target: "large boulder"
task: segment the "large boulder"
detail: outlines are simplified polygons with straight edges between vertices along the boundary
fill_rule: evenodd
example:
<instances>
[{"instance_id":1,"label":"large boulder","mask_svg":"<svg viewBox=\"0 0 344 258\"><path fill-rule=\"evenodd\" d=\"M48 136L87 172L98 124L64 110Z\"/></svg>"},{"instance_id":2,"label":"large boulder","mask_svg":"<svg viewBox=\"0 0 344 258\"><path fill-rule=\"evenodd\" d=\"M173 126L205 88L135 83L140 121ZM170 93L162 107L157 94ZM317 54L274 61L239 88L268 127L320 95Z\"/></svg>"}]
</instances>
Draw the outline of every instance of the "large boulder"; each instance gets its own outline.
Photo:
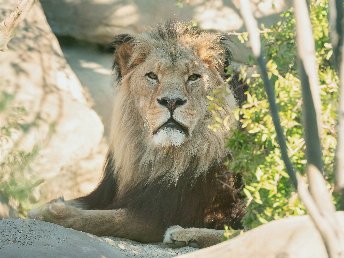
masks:
<instances>
[{"instance_id":1,"label":"large boulder","mask_svg":"<svg viewBox=\"0 0 344 258\"><path fill-rule=\"evenodd\" d=\"M327 248L318 228L314 223L313 219L308 215L305 216L291 216L281 219L275 220L245 232L229 240L213 246L199 250L195 252L181 256L183 258L215 258L219 257L228 258L246 257L269 258L328 258ZM327 226L334 222L338 230L344 231L344 211L337 211L334 215L336 219L327 213L327 215L321 214L322 230L327 231ZM336 237L337 244L344 240L337 235ZM337 257L343 257L342 253L336 253ZM327 238L329 236L327 232Z\"/></svg>"},{"instance_id":2,"label":"large boulder","mask_svg":"<svg viewBox=\"0 0 344 258\"><path fill-rule=\"evenodd\" d=\"M7 219L5 220L0 220L0 257L26 258L27 257L43 258L56 257L66 257L73 258L80 257L84 258L103 257L114 257L118 258L125 257L148 258L154 257L159 258L165 258L172 257L197 250L190 247L175 249L169 248L161 244L143 244L128 240L116 238L103 238L71 229L65 228L58 225L42 221L15 219Z\"/></svg>"},{"instance_id":3,"label":"large boulder","mask_svg":"<svg viewBox=\"0 0 344 258\"><path fill-rule=\"evenodd\" d=\"M94 44L86 42L82 42L68 38L61 38L59 39L65 58L79 79L82 85L87 89L94 104L93 108L101 118L104 125L105 136L110 136L111 121L114 93L113 78L112 73L113 55L107 51L103 51Z\"/></svg>"},{"instance_id":4,"label":"large boulder","mask_svg":"<svg viewBox=\"0 0 344 258\"><path fill-rule=\"evenodd\" d=\"M56 257L68 257L72 258L81 257L85 258L102 257L127 257L104 241L94 236L81 232L66 228L53 224L45 222L30 220L13 219L11 220L0 220L0 228L1 232L0 237L0 257L26 258L27 257L43 258Z\"/></svg>"},{"instance_id":5,"label":"large boulder","mask_svg":"<svg viewBox=\"0 0 344 258\"><path fill-rule=\"evenodd\" d=\"M135 0L129 1L107 0L94 0L90 1L70 0L41 0L45 12L49 22L56 34L62 36L67 36L91 42L103 44L110 44L115 34L139 32L147 28L166 21L171 20L183 21L188 22L192 21L197 24L203 29L222 32L243 31L243 23L238 10L239 5L238 0L215 0L211 1L191 0L162 0L158 1L154 0ZM290 0L286 1L276 0L266 0L262 1L252 1L252 7L259 22L266 25L270 25L280 19L278 14L290 6ZM246 61L248 49L243 45L233 51L239 54L234 57L241 57L239 61Z\"/></svg>"},{"instance_id":6,"label":"large boulder","mask_svg":"<svg viewBox=\"0 0 344 258\"><path fill-rule=\"evenodd\" d=\"M46 20L40 4L36 1L26 18L17 28L15 36L10 42L7 51L0 53L0 91L11 97L10 106L24 108L25 112L20 117L20 128L13 128L9 139L0 138L0 162L6 159L7 155L15 149L30 152L38 150L37 154L25 171L26 175L46 181L39 188L41 202L63 195L68 198L80 195L90 191L99 179L106 148L102 143L103 135L103 124L88 100L87 93L82 87L79 81L65 60L59 45ZM0 21L17 5L18 0L0 0ZM14 114L2 112L1 117L3 122Z\"/></svg>"}]
</instances>

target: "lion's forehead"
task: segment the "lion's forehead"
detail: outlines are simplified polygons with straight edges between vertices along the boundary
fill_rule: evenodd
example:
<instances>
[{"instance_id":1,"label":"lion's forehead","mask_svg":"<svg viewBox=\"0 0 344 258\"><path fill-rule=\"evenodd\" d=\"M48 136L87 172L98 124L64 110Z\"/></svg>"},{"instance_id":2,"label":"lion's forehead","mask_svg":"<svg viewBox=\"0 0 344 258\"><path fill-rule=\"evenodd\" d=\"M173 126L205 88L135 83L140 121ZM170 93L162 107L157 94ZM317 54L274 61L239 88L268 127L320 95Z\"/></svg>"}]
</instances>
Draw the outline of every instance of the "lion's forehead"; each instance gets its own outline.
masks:
<instances>
[{"instance_id":1,"label":"lion's forehead","mask_svg":"<svg viewBox=\"0 0 344 258\"><path fill-rule=\"evenodd\" d=\"M162 71L168 70L171 71L179 71L188 72L189 70L202 67L202 63L200 59L195 55L191 53L187 54L187 53L177 55L173 53L160 50L156 50L151 52L151 53L148 57L148 59L152 60L155 65L155 67Z\"/></svg>"}]
</instances>

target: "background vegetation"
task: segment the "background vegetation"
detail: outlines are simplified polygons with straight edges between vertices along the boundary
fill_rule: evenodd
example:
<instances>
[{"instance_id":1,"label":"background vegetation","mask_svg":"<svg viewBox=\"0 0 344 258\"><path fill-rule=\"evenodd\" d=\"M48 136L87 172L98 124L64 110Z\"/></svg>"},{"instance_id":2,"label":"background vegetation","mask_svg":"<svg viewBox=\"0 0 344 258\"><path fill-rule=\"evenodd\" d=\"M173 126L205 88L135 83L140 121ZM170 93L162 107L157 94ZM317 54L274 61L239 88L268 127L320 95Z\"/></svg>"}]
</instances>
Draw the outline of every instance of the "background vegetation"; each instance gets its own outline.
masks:
<instances>
[{"instance_id":1,"label":"background vegetation","mask_svg":"<svg viewBox=\"0 0 344 258\"><path fill-rule=\"evenodd\" d=\"M7 92L0 87L0 116L1 120L0 127L0 142L1 146L8 145L8 148L1 148L1 151L7 151L0 154L0 201L9 206L17 212L19 216L25 216L26 212L31 206L34 198L30 198L33 190L42 181L36 181L29 177L30 167L30 163L38 153L38 149L36 148L29 152L18 150L15 143L13 144L10 140L12 135L15 134L25 133L28 129L22 119L27 111L21 107L13 106L12 102L14 95Z\"/></svg>"},{"instance_id":2,"label":"background vegetation","mask_svg":"<svg viewBox=\"0 0 344 258\"><path fill-rule=\"evenodd\" d=\"M247 100L243 106L237 113L237 117L241 122L243 129L237 130L228 142L228 147L233 155L233 160L228 165L231 171L243 173L245 184L244 192L247 199L247 213L244 219L244 226L249 229L270 221L292 215L302 215L306 212L296 195L288 178L281 156L268 106L268 103L263 83L258 72L249 77L247 75L247 69L243 67L241 71L241 76L248 84ZM296 68L295 23L292 9L282 14L283 20L270 28L262 27L262 33L263 43L270 79L275 86L276 97L279 104L279 113L288 144L289 155L296 170L302 172L306 163L301 110L301 87ZM328 11L328 0L310 1L311 18L317 53L317 62L319 66L319 77L321 86L322 114L323 123L322 136L325 178L330 182L328 187L332 189L334 156L336 142L335 138L337 90L338 79L332 64L333 55L329 38ZM242 41L247 40L247 34L243 34L238 37Z\"/></svg>"}]
</instances>

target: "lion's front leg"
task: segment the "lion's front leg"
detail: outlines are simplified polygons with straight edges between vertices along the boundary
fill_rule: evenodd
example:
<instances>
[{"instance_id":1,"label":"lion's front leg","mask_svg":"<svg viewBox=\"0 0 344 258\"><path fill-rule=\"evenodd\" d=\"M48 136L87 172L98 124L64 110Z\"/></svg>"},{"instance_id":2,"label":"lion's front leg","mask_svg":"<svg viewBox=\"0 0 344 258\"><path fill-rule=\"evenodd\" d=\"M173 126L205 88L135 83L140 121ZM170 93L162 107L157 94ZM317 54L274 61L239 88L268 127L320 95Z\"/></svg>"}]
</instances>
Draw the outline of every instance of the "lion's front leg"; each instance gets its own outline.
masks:
<instances>
[{"instance_id":1,"label":"lion's front leg","mask_svg":"<svg viewBox=\"0 0 344 258\"><path fill-rule=\"evenodd\" d=\"M52 202L48 203L41 207L30 211L29 216L30 218L37 219L61 225L62 226L89 233L99 236L113 236L125 238L143 242L152 242L161 241L164 233L160 230L151 226L145 221L140 220L139 218L130 213L127 209L105 210L83 210L70 205L66 202L59 200L57 200Z\"/></svg>"},{"instance_id":2,"label":"lion's front leg","mask_svg":"<svg viewBox=\"0 0 344 258\"><path fill-rule=\"evenodd\" d=\"M169 228L165 231L164 242L166 244L174 247L189 246L193 247L202 248L214 245L220 243L224 238L224 230L219 230L203 228L183 228L179 226L173 226Z\"/></svg>"}]
</instances>

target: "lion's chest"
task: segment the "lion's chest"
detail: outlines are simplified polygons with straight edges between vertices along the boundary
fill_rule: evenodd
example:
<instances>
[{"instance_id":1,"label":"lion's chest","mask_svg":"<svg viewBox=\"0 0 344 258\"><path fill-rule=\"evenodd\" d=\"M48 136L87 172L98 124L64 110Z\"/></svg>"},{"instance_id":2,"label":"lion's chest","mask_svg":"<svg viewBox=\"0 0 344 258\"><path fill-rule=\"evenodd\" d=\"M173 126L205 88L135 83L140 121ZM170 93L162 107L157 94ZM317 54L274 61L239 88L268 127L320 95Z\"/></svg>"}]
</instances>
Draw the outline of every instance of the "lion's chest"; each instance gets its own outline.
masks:
<instances>
[{"instance_id":1,"label":"lion's chest","mask_svg":"<svg viewBox=\"0 0 344 258\"><path fill-rule=\"evenodd\" d=\"M185 227L206 227L223 229L224 224L231 225L237 224L236 220L240 220L242 215L242 199L236 191L235 193L235 187L232 189L227 188L217 180L217 173L211 172L205 176L195 179L185 175L180 178L176 184L168 184L159 178L151 184L137 187L133 189L120 199L116 199L114 203L115 208L128 208L144 219L165 228L174 225L179 225Z\"/></svg>"}]
</instances>

